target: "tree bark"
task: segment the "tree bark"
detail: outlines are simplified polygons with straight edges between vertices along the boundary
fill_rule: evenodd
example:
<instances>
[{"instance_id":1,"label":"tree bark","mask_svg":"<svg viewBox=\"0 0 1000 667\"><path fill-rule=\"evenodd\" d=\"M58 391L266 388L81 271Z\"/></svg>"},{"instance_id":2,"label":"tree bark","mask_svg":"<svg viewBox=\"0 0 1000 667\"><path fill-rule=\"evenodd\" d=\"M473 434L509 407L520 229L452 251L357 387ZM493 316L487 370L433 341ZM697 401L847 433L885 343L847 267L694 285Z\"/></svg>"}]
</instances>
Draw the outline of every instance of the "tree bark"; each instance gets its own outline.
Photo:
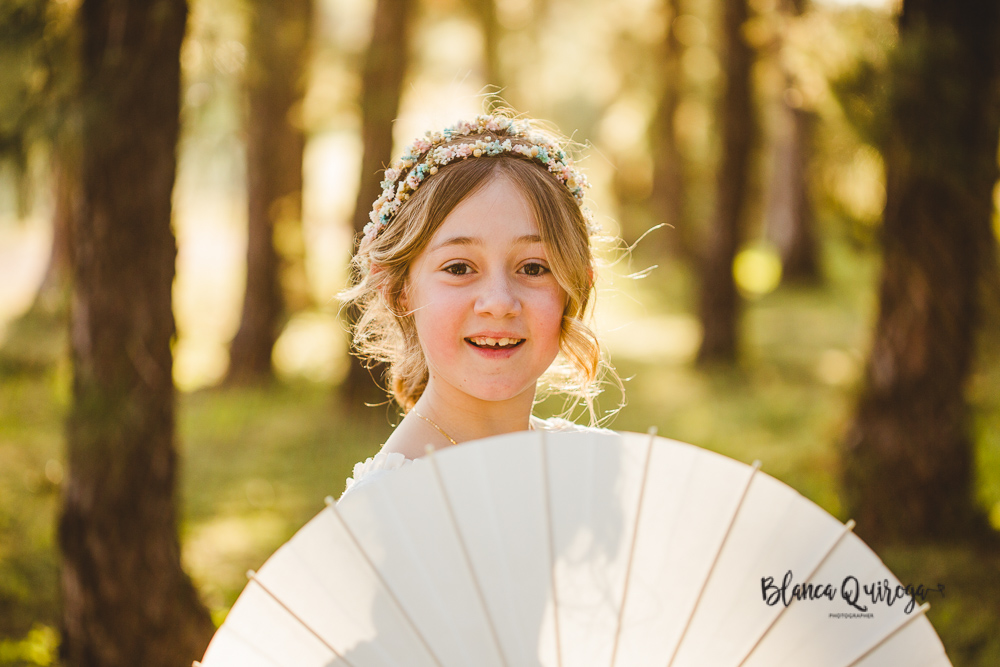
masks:
<instances>
[{"instance_id":1,"label":"tree bark","mask_svg":"<svg viewBox=\"0 0 1000 667\"><path fill-rule=\"evenodd\" d=\"M371 41L366 54L362 77L361 109L363 147L360 184L352 220L355 234L359 236L368 220L372 205L381 193L382 170L391 162L393 122L398 113L402 92L402 85L408 61L408 28L412 3L405 0L377 0ZM340 390L343 398L353 404L361 402L385 402L386 394L379 386L384 374L384 367L377 365L369 370L358 358L352 358L348 374ZM353 309L347 309L346 315L350 322L356 322L359 314Z\"/></svg>"},{"instance_id":2,"label":"tree bark","mask_svg":"<svg viewBox=\"0 0 1000 667\"><path fill-rule=\"evenodd\" d=\"M259 0L252 3L249 55L246 83L248 92L247 151L248 226L247 277L240 327L230 346L230 363L225 382L229 384L265 383L273 380L272 351L285 319L287 306L283 280L299 285L298 293L308 292L303 263L302 208L303 159L305 140L301 119L301 105L305 93L312 9L312 0L284 0L277 2ZM293 256L284 263L276 243L277 237L292 241L284 243ZM296 280L288 280L290 270L300 274Z\"/></svg>"},{"instance_id":3,"label":"tree bark","mask_svg":"<svg viewBox=\"0 0 1000 667\"><path fill-rule=\"evenodd\" d=\"M697 358L699 363L733 363L738 355L737 329L741 303L733 277L733 262L743 235L743 219L749 181L749 168L755 130L751 71L754 57L752 49L742 37L742 27L748 17L747 0L725 0L723 15L723 42L726 83L720 114L722 129L722 158L717 172L716 205L702 267L700 309L703 337Z\"/></svg>"},{"instance_id":4,"label":"tree bark","mask_svg":"<svg viewBox=\"0 0 1000 667\"><path fill-rule=\"evenodd\" d=\"M82 38L82 100L81 207L76 229L71 331L74 374L71 407L67 426L68 474L63 493L58 539L62 553L62 658L69 667L174 667L187 664L202 655L214 628L181 564L175 505L177 458L175 447L171 341L175 334L171 295L177 249L171 227L171 195L175 177L180 75L179 52L188 11L184 0L85 0L78 17Z\"/></svg>"},{"instance_id":5,"label":"tree bark","mask_svg":"<svg viewBox=\"0 0 1000 667\"><path fill-rule=\"evenodd\" d=\"M784 66L785 89L780 111L786 133L779 138L775 150L775 160L767 219L768 235L778 248L783 268L783 281L799 283L820 283L821 279L818 244L815 228L815 218L810 191L810 163L813 152L813 140L816 121L816 113L804 107L792 73ZM783 0L781 9L792 19L801 16L805 8L805 0Z\"/></svg>"},{"instance_id":6,"label":"tree bark","mask_svg":"<svg viewBox=\"0 0 1000 667\"><path fill-rule=\"evenodd\" d=\"M848 507L858 521L859 534L874 542L935 540L977 534L987 526L975 504L973 482L973 444L964 392L973 362L975 330L980 311L979 292L985 272L994 266L996 242L991 231L992 191L998 176L997 147L1000 136L1000 41L1000 5L992 0L956 3L945 0L906 0L899 21L899 48L893 73L890 132L884 150L887 169L887 193L882 236L884 259L880 291L880 308L862 390L843 454L844 489Z\"/></svg>"},{"instance_id":7,"label":"tree bark","mask_svg":"<svg viewBox=\"0 0 1000 667\"><path fill-rule=\"evenodd\" d=\"M781 139L775 151L775 162L767 220L769 237L776 244L782 263L782 279L787 282L815 284L821 282L821 276L813 206L810 194L810 162L816 117L812 111L791 105L785 101L781 112L787 122L787 135Z\"/></svg>"},{"instance_id":8,"label":"tree bark","mask_svg":"<svg viewBox=\"0 0 1000 667\"><path fill-rule=\"evenodd\" d=\"M65 150L54 156L52 168L54 187L53 235L49 259L43 280L36 295L36 303L41 302L40 307L47 311L53 310L51 303L55 301L61 303L70 281L73 261L72 234L74 226L74 215L78 194L78 184L79 176L75 158Z\"/></svg>"},{"instance_id":9,"label":"tree bark","mask_svg":"<svg viewBox=\"0 0 1000 667\"><path fill-rule=\"evenodd\" d=\"M691 258L693 251L690 241L690 233L685 222L685 173L684 162L677 143L675 123L675 115L682 96L683 78L681 63L683 47L677 38L672 24L681 13L680 0L665 0L668 19L660 55L662 66L662 92L653 122L650 140L654 156L653 185L651 202L656 224L664 223L669 227L659 235L666 241L661 245L665 250L678 257Z\"/></svg>"}]
</instances>

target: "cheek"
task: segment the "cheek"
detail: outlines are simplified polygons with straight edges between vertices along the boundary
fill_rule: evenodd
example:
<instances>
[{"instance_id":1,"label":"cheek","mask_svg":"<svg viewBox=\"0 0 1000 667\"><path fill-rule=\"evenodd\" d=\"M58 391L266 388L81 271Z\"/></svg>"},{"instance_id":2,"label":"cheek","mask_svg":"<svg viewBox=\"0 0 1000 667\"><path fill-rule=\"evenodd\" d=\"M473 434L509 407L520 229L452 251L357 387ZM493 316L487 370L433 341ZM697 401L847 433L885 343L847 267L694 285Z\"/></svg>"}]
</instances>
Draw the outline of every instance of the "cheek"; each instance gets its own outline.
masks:
<instances>
[{"instance_id":1,"label":"cheek","mask_svg":"<svg viewBox=\"0 0 1000 667\"><path fill-rule=\"evenodd\" d=\"M415 299L412 305L415 309L413 316L421 346L428 357L444 358L454 353L455 344L460 338L464 312L462 306L453 299L435 298L435 294L424 291L419 296L419 300Z\"/></svg>"},{"instance_id":2,"label":"cheek","mask_svg":"<svg viewBox=\"0 0 1000 667\"><path fill-rule=\"evenodd\" d=\"M418 314L422 315L429 325L436 330L458 328L467 306L462 300L447 292L436 292L432 290L423 291L421 302L414 304Z\"/></svg>"},{"instance_id":3,"label":"cheek","mask_svg":"<svg viewBox=\"0 0 1000 667\"><path fill-rule=\"evenodd\" d=\"M554 344L557 348L561 336L563 316L566 309L567 301L566 293L559 287L551 291L537 309L538 324L546 342Z\"/></svg>"}]
</instances>

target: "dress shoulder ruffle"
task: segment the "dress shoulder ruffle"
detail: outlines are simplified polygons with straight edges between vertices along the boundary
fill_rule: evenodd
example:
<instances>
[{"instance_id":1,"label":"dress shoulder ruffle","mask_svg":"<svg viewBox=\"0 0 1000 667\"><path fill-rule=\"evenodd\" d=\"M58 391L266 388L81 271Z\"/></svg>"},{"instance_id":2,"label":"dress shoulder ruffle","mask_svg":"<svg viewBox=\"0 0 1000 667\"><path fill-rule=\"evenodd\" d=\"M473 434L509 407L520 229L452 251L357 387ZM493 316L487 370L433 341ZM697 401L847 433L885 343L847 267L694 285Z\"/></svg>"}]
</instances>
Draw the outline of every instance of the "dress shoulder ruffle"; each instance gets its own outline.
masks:
<instances>
[{"instance_id":1,"label":"dress shoulder ruffle","mask_svg":"<svg viewBox=\"0 0 1000 667\"><path fill-rule=\"evenodd\" d=\"M347 478L344 494L362 481L377 473L392 471L413 463L413 461L407 458L401 453L380 451L375 456L367 458L364 462L359 462L354 465L352 477Z\"/></svg>"}]
</instances>

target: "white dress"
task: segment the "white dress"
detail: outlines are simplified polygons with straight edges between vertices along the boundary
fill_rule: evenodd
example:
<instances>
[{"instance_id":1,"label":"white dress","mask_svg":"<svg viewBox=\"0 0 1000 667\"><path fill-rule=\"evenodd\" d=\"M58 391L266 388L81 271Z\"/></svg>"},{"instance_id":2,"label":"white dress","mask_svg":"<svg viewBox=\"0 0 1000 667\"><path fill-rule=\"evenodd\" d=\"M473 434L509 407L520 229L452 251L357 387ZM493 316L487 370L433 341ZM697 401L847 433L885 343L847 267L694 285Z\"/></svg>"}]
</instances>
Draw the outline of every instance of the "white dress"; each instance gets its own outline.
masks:
<instances>
[{"instance_id":1,"label":"white dress","mask_svg":"<svg viewBox=\"0 0 1000 667\"><path fill-rule=\"evenodd\" d=\"M352 477L347 478L345 489L340 498L341 501L349 492L384 476L397 469L413 464L416 460L408 459L401 453L380 451L374 456L355 464ZM605 430L579 425L561 418L542 419L531 415L529 424L533 430L559 431L568 431Z\"/></svg>"}]
</instances>

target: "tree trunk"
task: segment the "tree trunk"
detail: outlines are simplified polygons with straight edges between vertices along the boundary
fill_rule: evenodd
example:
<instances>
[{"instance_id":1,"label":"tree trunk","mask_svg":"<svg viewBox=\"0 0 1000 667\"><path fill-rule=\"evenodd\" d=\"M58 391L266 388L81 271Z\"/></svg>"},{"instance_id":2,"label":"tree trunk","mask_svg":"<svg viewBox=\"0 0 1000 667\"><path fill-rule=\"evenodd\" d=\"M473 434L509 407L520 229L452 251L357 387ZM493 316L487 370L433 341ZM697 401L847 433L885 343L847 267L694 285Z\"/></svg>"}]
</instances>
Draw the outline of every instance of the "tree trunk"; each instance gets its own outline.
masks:
<instances>
[{"instance_id":1,"label":"tree trunk","mask_svg":"<svg viewBox=\"0 0 1000 667\"><path fill-rule=\"evenodd\" d=\"M683 82L681 59L683 49L672 26L673 22L681 13L679 0L665 0L668 20L660 56L662 67L662 91L659 103L653 122L650 141L654 158L653 185L651 204L656 224L664 223L669 226L658 235L664 240L660 247L677 257L690 258L693 252L685 219L685 172L683 158L680 153L676 137L675 116L681 97Z\"/></svg>"},{"instance_id":2,"label":"tree trunk","mask_svg":"<svg viewBox=\"0 0 1000 667\"><path fill-rule=\"evenodd\" d=\"M402 91L402 85L408 60L408 25L412 3L405 0L377 0L374 17L374 26L363 69L361 101L363 149L360 184L353 216L353 227L356 235L361 233L368 221L373 202L381 193L382 172L392 159L392 136L393 122L398 113ZM366 368L360 360L352 358L348 374L341 388L341 396L351 404L384 402L387 394L379 388L385 370L380 364L371 369ZM356 322L359 314L353 308L346 311L350 322Z\"/></svg>"},{"instance_id":3,"label":"tree trunk","mask_svg":"<svg viewBox=\"0 0 1000 667\"><path fill-rule=\"evenodd\" d=\"M767 218L768 235L778 248L782 263L784 281L800 283L820 283L821 279L814 211L810 194L810 163L813 153L813 140L816 121L816 114L803 106L794 76L785 68L785 90L781 111L785 134L779 138L776 146L774 167ZM802 16L805 0L783 0L783 11L792 18Z\"/></svg>"},{"instance_id":4,"label":"tree trunk","mask_svg":"<svg viewBox=\"0 0 1000 667\"><path fill-rule=\"evenodd\" d=\"M737 357L737 329L741 301L733 277L732 267L743 233L743 218L749 179L749 167L755 129L751 73L754 52L742 37L742 27L748 17L747 0L727 0L724 4L723 28L724 62L726 85L720 115L722 130L722 157L717 173L716 206L702 268L700 307L703 337L698 354L698 363L733 363Z\"/></svg>"},{"instance_id":5,"label":"tree trunk","mask_svg":"<svg viewBox=\"0 0 1000 667\"><path fill-rule=\"evenodd\" d=\"M996 154L1000 130L1000 100L998 96L1000 5L993 0L959 3L944 0L905 1L899 21L899 43L886 143L887 193L882 237L884 257L880 291L880 310L863 386L843 455L845 493L848 507L858 521L859 534L874 542L935 540L975 534L986 525L973 499L973 446L964 391L972 364L982 277L994 265L995 241L991 231L992 193L998 174Z\"/></svg>"},{"instance_id":6,"label":"tree trunk","mask_svg":"<svg viewBox=\"0 0 1000 667\"><path fill-rule=\"evenodd\" d=\"M259 0L252 3L246 86L248 91L247 150L248 229L247 276L240 327L230 346L230 362L225 384L266 383L273 380L272 351L286 317L286 302L282 278L289 278L289 269L300 272L295 284L304 282L302 215L302 171L305 140L301 116L301 106L306 86L312 7L312 0L285 0L278 2ZM291 250L292 259L284 265L275 241L280 238L292 241L282 244Z\"/></svg>"},{"instance_id":7,"label":"tree trunk","mask_svg":"<svg viewBox=\"0 0 1000 667\"><path fill-rule=\"evenodd\" d=\"M73 400L67 424L68 470L58 534L62 555L62 657L68 667L173 667L189 664L203 653L214 628L181 564L175 505L177 457L175 447L171 341L175 334L171 295L177 249L171 227L171 195L175 177L180 75L179 54L188 9L184 0L138 1L85 0L79 12L82 48L83 143L81 157L81 209L76 228L71 330L74 371Z\"/></svg>"},{"instance_id":8,"label":"tree trunk","mask_svg":"<svg viewBox=\"0 0 1000 667\"><path fill-rule=\"evenodd\" d=\"M67 142L63 142L62 150L52 158L52 169L55 204L53 214L53 235L47 268L31 309L52 315L65 313L73 263L72 239L75 209L78 196L78 186L79 176L75 151L66 146Z\"/></svg>"},{"instance_id":9,"label":"tree trunk","mask_svg":"<svg viewBox=\"0 0 1000 667\"><path fill-rule=\"evenodd\" d=\"M784 281L802 283L819 283L821 279L815 224L815 218L809 191L809 171L815 122L815 114L811 111L784 103L782 111L787 123L787 136L781 138L776 148L774 169L767 220L769 237L777 246L782 262L782 276Z\"/></svg>"}]
</instances>

